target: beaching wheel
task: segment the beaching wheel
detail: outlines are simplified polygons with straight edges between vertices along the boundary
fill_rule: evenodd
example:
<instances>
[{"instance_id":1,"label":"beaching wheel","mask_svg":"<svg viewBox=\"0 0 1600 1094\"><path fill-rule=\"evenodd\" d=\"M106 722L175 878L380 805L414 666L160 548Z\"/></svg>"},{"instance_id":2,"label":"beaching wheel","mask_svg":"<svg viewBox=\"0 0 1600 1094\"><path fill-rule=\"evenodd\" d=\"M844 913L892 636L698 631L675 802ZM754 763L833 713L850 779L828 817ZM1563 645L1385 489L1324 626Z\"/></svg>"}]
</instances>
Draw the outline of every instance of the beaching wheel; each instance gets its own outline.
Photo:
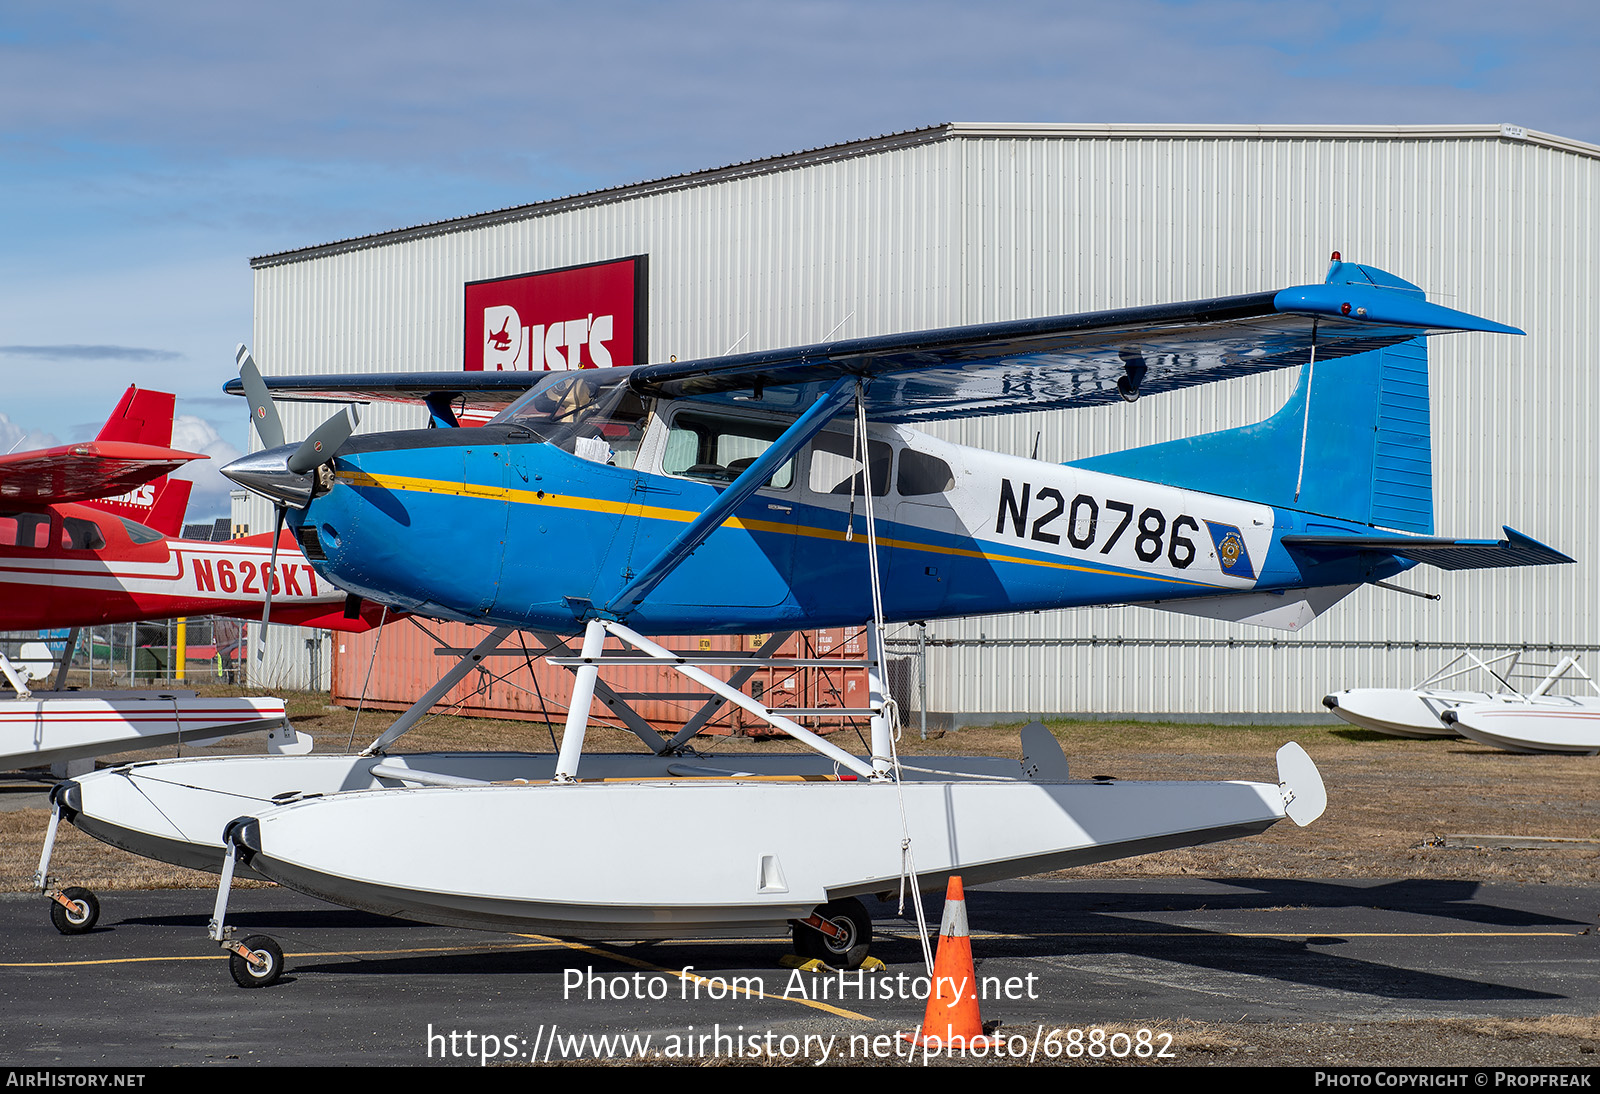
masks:
<instances>
[{"instance_id":1,"label":"beaching wheel","mask_svg":"<svg viewBox=\"0 0 1600 1094\"><path fill-rule=\"evenodd\" d=\"M795 948L802 957L819 959L834 967L849 969L858 968L867 958L872 936L872 921L863 904L857 898L847 898L819 906L813 914L839 929L839 934L831 936L803 922L793 921L792 931Z\"/></svg>"},{"instance_id":2,"label":"beaching wheel","mask_svg":"<svg viewBox=\"0 0 1600 1094\"><path fill-rule=\"evenodd\" d=\"M51 902L51 920L57 931L68 935L86 933L94 927L100 915L100 905L95 895L90 890L75 887L64 890L62 894L70 903L70 908L56 901Z\"/></svg>"},{"instance_id":3,"label":"beaching wheel","mask_svg":"<svg viewBox=\"0 0 1600 1094\"><path fill-rule=\"evenodd\" d=\"M283 953L278 944L269 936L252 936L243 940L242 945L257 956L266 959L264 967L257 967L236 953L229 957L229 970L234 980L240 987L253 988L269 986L277 981L284 968Z\"/></svg>"}]
</instances>

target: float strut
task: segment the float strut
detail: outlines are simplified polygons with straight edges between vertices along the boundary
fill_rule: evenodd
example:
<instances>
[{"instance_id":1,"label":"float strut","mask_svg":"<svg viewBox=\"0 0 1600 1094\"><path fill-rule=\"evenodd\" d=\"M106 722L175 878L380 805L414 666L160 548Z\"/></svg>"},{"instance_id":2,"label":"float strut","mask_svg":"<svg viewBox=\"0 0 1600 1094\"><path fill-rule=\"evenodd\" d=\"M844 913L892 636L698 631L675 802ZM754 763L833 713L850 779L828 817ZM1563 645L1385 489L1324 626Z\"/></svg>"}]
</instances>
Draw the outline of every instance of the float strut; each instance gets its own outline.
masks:
<instances>
[{"instance_id":1,"label":"float strut","mask_svg":"<svg viewBox=\"0 0 1600 1094\"><path fill-rule=\"evenodd\" d=\"M225 854L213 916L208 926L208 937L220 944L221 948L236 955L256 969L265 970L271 963L233 938L233 928L225 926L226 910L236 863L237 848L233 841L225 837Z\"/></svg>"},{"instance_id":2,"label":"float strut","mask_svg":"<svg viewBox=\"0 0 1600 1094\"><path fill-rule=\"evenodd\" d=\"M606 631L604 624L597 618L587 622L581 655L587 662L578 667L575 673L574 687L561 742L555 771L551 781L555 783L571 783L576 781L576 772L581 759L586 729L598 674L597 660L603 653Z\"/></svg>"}]
</instances>

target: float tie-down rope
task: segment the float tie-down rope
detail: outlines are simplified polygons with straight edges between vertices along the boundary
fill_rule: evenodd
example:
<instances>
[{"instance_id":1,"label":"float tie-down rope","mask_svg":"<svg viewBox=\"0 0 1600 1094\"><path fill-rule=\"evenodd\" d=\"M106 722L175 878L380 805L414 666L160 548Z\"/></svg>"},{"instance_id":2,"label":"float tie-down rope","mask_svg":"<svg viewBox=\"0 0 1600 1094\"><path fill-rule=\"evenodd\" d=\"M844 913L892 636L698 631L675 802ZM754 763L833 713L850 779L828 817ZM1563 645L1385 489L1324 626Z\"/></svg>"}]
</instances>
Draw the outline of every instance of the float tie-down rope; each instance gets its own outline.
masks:
<instances>
[{"instance_id":1,"label":"float tie-down rope","mask_svg":"<svg viewBox=\"0 0 1600 1094\"><path fill-rule=\"evenodd\" d=\"M856 386L856 435L853 447L862 469L860 473L866 524L871 599L873 611L874 651L882 708L880 716L889 726L889 757L901 823L901 865L898 914L903 915L908 880L926 968L931 979L934 961L928 937L928 928L916 875L913 847L905 805L897 743L901 728L897 703L888 695L888 676L884 659L885 627L878 554L870 454L868 444L862 382L858 379ZM850 527L853 531L853 496ZM881 757L873 754L874 766Z\"/></svg>"}]
</instances>

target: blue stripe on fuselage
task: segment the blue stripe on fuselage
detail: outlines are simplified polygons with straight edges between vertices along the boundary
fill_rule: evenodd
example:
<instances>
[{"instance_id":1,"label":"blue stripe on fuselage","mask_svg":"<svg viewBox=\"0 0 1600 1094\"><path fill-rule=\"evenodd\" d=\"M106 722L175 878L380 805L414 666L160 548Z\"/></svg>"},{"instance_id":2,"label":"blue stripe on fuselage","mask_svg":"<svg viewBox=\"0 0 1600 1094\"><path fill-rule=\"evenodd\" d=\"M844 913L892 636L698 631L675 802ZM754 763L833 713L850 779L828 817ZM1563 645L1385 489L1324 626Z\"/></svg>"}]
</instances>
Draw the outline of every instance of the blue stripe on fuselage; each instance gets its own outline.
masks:
<instances>
[{"instance_id":1,"label":"blue stripe on fuselage","mask_svg":"<svg viewBox=\"0 0 1600 1094\"><path fill-rule=\"evenodd\" d=\"M590 604L604 603L719 493L713 485L592 463L545 444L492 444L363 452L337 461L338 472L411 481L401 485L340 485L290 522L317 524L329 559L318 568L343 588L407 609L469 622L496 622L569 633ZM774 493L760 493L737 510L737 524L720 527L627 618L651 634L754 633L790 627L849 626L871 616L863 505L854 512L854 540L843 539L850 514ZM1015 542L983 540L896 521L878 520L886 615L898 621L1218 595L1234 588L1133 570L1085 558L1053 554ZM1273 536L1255 590L1358 581L1399 572L1404 565L1352 559L1319 563L1307 573ZM1305 523L1305 515L1278 512L1280 531ZM1360 531L1330 520L1329 530ZM446 466L462 469L453 478L440 474Z\"/></svg>"}]
</instances>

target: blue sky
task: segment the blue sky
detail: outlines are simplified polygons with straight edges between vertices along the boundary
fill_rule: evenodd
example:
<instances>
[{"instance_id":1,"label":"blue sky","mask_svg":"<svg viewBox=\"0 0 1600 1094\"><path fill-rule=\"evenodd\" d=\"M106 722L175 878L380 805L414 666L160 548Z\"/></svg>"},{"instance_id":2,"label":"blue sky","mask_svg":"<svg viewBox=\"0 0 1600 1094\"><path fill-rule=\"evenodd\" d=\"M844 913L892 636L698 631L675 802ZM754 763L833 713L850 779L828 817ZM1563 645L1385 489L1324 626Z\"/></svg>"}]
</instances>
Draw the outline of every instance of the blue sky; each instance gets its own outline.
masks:
<instances>
[{"instance_id":1,"label":"blue sky","mask_svg":"<svg viewBox=\"0 0 1600 1094\"><path fill-rule=\"evenodd\" d=\"M179 393L180 443L223 456L246 445L242 404L218 394L252 325L249 256L944 121L1319 123L1504 123L1600 144L1600 5L1576 0L1367 2L1363 0L1124 0L1120 2L626 2L280 2L272 5L84 0L71 5L0 0L0 450L91 436L129 382ZM190 513L194 519L226 513L220 480L203 479Z\"/></svg>"}]
</instances>

